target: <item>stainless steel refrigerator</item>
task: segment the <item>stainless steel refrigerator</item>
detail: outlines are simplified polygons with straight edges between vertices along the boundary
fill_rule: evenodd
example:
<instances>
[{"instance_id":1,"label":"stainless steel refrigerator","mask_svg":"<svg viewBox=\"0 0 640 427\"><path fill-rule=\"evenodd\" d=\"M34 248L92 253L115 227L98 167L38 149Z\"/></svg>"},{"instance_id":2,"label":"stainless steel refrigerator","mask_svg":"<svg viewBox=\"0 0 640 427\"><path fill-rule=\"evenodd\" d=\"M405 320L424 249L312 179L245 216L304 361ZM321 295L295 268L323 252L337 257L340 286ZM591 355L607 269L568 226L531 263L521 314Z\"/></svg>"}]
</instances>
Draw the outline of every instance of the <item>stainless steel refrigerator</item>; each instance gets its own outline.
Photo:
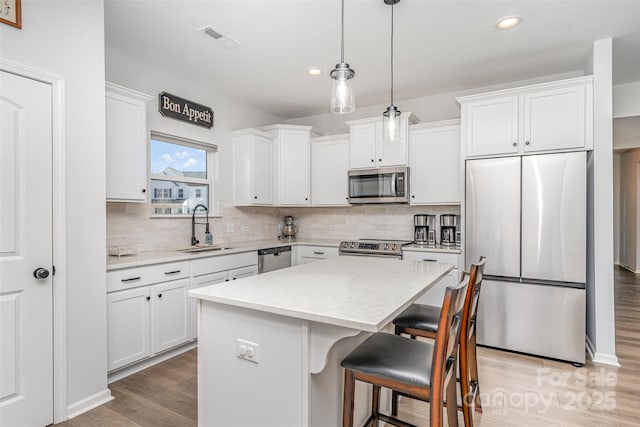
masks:
<instances>
[{"instance_id":1,"label":"stainless steel refrigerator","mask_svg":"<svg viewBox=\"0 0 640 427\"><path fill-rule=\"evenodd\" d=\"M477 340L479 344L559 359L582 364L585 360L586 297L585 292L586 273L587 167L586 152L563 153L471 160L466 161L465 214L465 255L467 264L483 255L488 257L478 311Z\"/></svg>"}]
</instances>

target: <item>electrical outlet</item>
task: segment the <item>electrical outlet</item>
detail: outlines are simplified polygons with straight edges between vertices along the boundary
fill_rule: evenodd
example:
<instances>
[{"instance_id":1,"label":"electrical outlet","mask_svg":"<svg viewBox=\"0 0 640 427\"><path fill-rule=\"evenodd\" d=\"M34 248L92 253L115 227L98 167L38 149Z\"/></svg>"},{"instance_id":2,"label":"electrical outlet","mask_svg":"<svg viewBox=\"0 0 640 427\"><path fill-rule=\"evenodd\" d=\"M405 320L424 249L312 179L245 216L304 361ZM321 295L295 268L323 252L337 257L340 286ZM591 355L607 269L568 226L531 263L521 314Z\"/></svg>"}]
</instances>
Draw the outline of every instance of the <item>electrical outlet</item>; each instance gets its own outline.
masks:
<instances>
[{"instance_id":1,"label":"electrical outlet","mask_svg":"<svg viewBox=\"0 0 640 427\"><path fill-rule=\"evenodd\" d=\"M245 232L249 231L249 226L242 226L241 228L241 232Z\"/></svg>"},{"instance_id":2,"label":"electrical outlet","mask_svg":"<svg viewBox=\"0 0 640 427\"><path fill-rule=\"evenodd\" d=\"M231 233L234 232L235 232L235 224L231 223L227 223L227 232Z\"/></svg>"},{"instance_id":3,"label":"electrical outlet","mask_svg":"<svg viewBox=\"0 0 640 427\"><path fill-rule=\"evenodd\" d=\"M255 363L259 363L259 344L244 340L238 338L236 344L236 355L238 358L246 360Z\"/></svg>"}]
</instances>

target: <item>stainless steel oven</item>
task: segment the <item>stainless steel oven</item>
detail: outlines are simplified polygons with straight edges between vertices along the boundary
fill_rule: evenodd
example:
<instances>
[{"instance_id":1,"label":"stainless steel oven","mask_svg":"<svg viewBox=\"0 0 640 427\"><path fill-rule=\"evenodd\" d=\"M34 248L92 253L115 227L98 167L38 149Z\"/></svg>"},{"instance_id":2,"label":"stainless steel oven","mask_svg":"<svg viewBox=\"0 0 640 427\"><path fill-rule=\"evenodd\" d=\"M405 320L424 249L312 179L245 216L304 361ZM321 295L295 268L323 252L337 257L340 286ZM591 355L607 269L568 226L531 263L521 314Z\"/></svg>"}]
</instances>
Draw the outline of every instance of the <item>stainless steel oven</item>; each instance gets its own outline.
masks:
<instances>
[{"instance_id":1,"label":"stainless steel oven","mask_svg":"<svg viewBox=\"0 0 640 427\"><path fill-rule=\"evenodd\" d=\"M394 167L392 168L382 168L374 169L352 170L348 172L349 194L349 203L354 204L395 203L408 203L409 199L409 167Z\"/></svg>"}]
</instances>

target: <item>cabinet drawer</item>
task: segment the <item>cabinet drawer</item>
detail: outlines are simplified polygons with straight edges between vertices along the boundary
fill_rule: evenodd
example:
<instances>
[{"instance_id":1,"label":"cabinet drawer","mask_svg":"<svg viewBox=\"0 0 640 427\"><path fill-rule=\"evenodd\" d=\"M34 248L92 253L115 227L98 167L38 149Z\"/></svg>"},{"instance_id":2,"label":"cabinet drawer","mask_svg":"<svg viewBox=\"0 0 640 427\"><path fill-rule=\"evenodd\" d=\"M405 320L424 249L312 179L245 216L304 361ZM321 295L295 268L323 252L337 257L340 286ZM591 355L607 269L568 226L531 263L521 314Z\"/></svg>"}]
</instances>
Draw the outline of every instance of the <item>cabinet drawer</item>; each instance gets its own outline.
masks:
<instances>
[{"instance_id":1,"label":"cabinet drawer","mask_svg":"<svg viewBox=\"0 0 640 427\"><path fill-rule=\"evenodd\" d=\"M111 292L126 289L162 282L190 277L190 265L188 260L180 262L168 263L142 267L111 271L107 273L107 292Z\"/></svg>"},{"instance_id":2,"label":"cabinet drawer","mask_svg":"<svg viewBox=\"0 0 640 427\"><path fill-rule=\"evenodd\" d=\"M454 265L454 269L457 269L459 265L459 254L453 254L437 252L433 252L403 251L403 260L422 261L439 262L450 263Z\"/></svg>"},{"instance_id":3,"label":"cabinet drawer","mask_svg":"<svg viewBox=\"0 0 640 427\"><path fill-rule=\"evenodd\" d=\"M210 257L208 258L203 258L192 261L192 270L193 276L199 276L205 274L209 274L221 271L234 269L251 265L258 265L258 260L257 251L243 253Z\"/></svg>"},{"instance_id":4,"label":"cabinet drawer","mask_svg":"<svg viewBox=\"0 0 640 427\"><path fill-rule=\"evenodd\" d=\"M312 246L300 246L300 258L309 258L324 259L335 256L338 256L338 249L334 247Z\"/></svg>"}]
</instances>

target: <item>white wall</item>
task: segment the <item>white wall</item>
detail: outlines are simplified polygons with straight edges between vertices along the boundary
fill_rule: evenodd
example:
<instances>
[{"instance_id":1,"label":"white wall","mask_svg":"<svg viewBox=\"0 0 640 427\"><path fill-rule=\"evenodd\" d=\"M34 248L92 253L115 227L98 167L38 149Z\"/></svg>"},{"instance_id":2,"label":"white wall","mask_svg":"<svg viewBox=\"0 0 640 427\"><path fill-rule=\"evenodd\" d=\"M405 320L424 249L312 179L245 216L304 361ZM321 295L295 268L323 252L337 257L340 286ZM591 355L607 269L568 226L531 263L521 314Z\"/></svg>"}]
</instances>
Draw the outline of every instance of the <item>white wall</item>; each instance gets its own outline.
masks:
<instances>
[{"instance_id":1,"label":"white wall","mask_svg":"<svg viewBox=\"0 0 640 427\"><path fill-rule=\"evenodd\" d=\"M590 157L588 195L588 230L587 313L587 335L590 341L594 362L618 365L615 353L615 315L613 265L614 261L613 240L613 150L612 122L613 112L612 77L612 38L595 41L593 46L594 106L593 114L594 120L594 149Z\"/></svg>"},{"instance_id":2,"label":"white wall","mask_svg":"<svg viewBox=\"0 0 640 427\"><path fill-rule=\"evenodd\" d=\"M457 97L534 84L582 76L582 70L577 71L541 77L468 90L437 95L396 101L395 103L402 112L412 112L423 123L460 118L460 106L454 101ZM348 132L348 127L343 122L363 118L381 116L388 104L379 104L381 105L363 107L357 106L356 111L350 114L340 115L328 113L312 116L293 119L286 121L290 124L310 125L318 128L327 135L343 133Z\"/></svg>"},{"instance_id":3,"label":"white wall","mask_svg":"<svg viewBox=\"0 0 640 427\"><path fill-rule=\"evenodd\" d=\"M613 88L613 117L615 118L636 116L640 116L640 82L635 82L626 84L616 85Z\"/></svg>"},{"instance_id":4,"label":"white wall","mask_svg":"<svg viewBox=\"0 0 640 427\"><path fill-rule=\"evenodd\" d=\"M67 311L67 377L68 383L67 404L77 409L83 400L107 391L106 305L105 300L106 282L105 267L105 162L104 79L104 29L103 4L101 0L77 1L38 1L22 0L23 29L19 30L0 24L0 55L4 58L46 71L64 76L66 87L66 118L65 129L67 196L67 228L65 238L68 258L66 265L57 265L57 269L66 269Z\"/></svg>"},{"instance_id":5,"label":"white wall","mask_svg":"<svg viewBox=\"0 0 640 427\"><path fill-rule=\"evenodd\" d=\"M640 238L638 234L640 231L640 157L640 149L625 152L621 155L620 170L620 264L629 269L636 272L640 271Z\"/></svg>"},{"instance_id":6,"label":"white wall","mask_svg":"<svg viewBox=\"0 0 640 427\"><path fill-rule=\"evenodd\" d=\"M626 150L636 148L640 148L640 115L635 116L620 118L615 118L613 121L613 150Z\"/></svg>"},{"instance_id":7,"label":"white wall","mask_svg":"<svg viewBox=\"0 0 640 427\"><path fill-rule=\"evenodd\" d=\"M620 242L621 234L620 217L621 177L621 153L614 153L613 158L613 216L614 224L613 222L614 234L614 264L620 264Z\"/></svg>"}]
</instances>

